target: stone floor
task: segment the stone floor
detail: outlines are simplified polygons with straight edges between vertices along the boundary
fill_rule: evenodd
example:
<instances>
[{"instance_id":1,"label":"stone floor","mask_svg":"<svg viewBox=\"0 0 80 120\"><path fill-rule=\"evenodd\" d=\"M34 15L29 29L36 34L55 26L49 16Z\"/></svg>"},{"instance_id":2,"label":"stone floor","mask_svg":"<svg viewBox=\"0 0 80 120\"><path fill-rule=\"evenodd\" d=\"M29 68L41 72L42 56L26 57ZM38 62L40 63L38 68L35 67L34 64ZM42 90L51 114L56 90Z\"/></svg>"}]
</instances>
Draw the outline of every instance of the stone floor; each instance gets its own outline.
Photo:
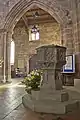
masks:
<instances>
[{"instance_id":1,"label":"stone floor","mask_svg":"<svg viewBox=\"0 0 80 120\"><path fill-rule=\"evenodd\" d=\"M21 103L22 103L22 97L25 93L24 89L24 85L21 85L20 81L22 80L20 79L13 79L13 82L10 84L5 84L7 85L1 84L0 87L0 120L80 120L80 111L74 112L75 113L70 113L66 115L60 116L63 119L57 119L59 116L59 115L48 114L38 113L33 112L29 109L27 108L26 110L24 107ZM76 80L75 85L75 87L67 87L67 89L75 90L79 92L80 94L80 80Z\"/></svg>"},{"instance_id":2,"label":"stone floor","mask_svg":"<svg viewBox=\"0 0 80 120\"><path fill-rule=\"evenodd\" d=\"M22 87L20 83L21 79L14 79L12 83L10 84L6 83L8 84L0 84L0 120L1 120L7 116L9 114L17 107L22 103L22 96L25 94L24 87L23 85Z\"/></svg>"}]
</instances>

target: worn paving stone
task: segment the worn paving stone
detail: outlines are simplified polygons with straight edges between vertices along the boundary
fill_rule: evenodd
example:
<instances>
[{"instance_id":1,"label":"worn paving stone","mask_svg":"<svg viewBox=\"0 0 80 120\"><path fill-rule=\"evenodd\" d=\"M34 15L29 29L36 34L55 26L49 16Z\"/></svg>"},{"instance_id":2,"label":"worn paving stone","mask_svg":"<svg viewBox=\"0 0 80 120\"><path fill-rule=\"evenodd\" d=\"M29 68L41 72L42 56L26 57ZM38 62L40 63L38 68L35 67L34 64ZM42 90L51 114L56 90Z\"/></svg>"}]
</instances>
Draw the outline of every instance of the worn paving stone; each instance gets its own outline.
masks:
<instances>
[{"instance_id":1,"label":"worn paving stone","mask_svg":"<svg viewBox=\"0 0 80 120\"><path fill-rule=\"evenodd\" d=\"M15 86L15 84L20 82L20 80L12 80L15 82L12 82L14 86L15 87L10 88L12 87L7 87L9 88L5 87L8 85L4 86L0 85L0 120L1 120L6 117L17 107L22 103L22 96L23 96L25 92L24 91L24 87ZM8 119L10 118L6 118L6 120ZM9 84L8 86L10 86ZM10 119L12 120L12 118Z\"/></svg>"},{"instance_id":2,"label":"worn paving stone","mask_svg":"<svg viewBox=\"0 0 80 120\"><path fill-rule=\"evenodd\" d=\"M68 113L70 114L60 116L60 115L47 114L39 113L34 112L27 108L23 108L25 107L21 104L22 100L22 98L21 100L23 93L24 95L24 87L16 87L12 88L8 88L2 91L4 92L1 92L0 97L0 120L59 120L57 119L59 116L63 119L61 120L80 120L80 111L79 111L72 113Z\"/></svg>"},{"instance_id":3,"label":"worn paving stone","mask_svg":"<svg viewBox=\"0 0 80 120\"><path fill-rule=\"evenodd\" d=\"M60 116L58 115L48 114L38 113L34 112L27 108L26 110L22 104L14 110L4 119L2 120L59 120L57 118ZM80 120L80 111L77 111L77 112L66 114L68 115L63 115L59 117L63 119L59 119L60 120Z\"/></svg>"}]
</instances>

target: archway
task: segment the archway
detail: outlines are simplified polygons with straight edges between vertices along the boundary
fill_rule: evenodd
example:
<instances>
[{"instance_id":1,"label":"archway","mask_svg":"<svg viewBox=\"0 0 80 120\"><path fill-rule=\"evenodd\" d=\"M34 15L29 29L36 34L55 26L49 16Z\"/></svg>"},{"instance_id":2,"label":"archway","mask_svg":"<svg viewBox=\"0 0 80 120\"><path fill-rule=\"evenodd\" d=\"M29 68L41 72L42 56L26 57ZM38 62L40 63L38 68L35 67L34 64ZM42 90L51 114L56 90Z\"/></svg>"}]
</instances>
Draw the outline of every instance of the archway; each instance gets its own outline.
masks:
<instances>
[{"instance_id":1,"label":"archway","mask_svg":"<svg viewBox=\"0 0 80 120\"><path fill-rule=\"evenodd\" d=\"M47 12L52 16L61 24L65 23L66 25L68 22L68 17L66 15L66 10L62 10L58 2L56 2L52 1L54 2L50 1L52 2L46 1L35 0L31 0L23 1L22 0L16 5L15 5L9 13L5 20L6 20L4 28L9 31L12 27L13 30L13 28L16 24L17 22L21 17L22 16L23 16L25 12L29 10L29 9L35 5L36 5L42 9Z\"/></svg>"},{"instance_id":2,"label":"archway","mask_svg":"<svg viewBox=\"0 0 80 120\"><path fill-rule=\"evenodd\" d=\"M54 1L52 2L53 1L49 2L48 0L46 1L42 0L44 1L38 0L25 0L27 1L21 0L19 3L14 6L7 16L5 20L6 21L5 24L4 28L5 30L4 38L4 42L7 48L6 50L4 47L4 81L9 80L10 80L11 76L10 60L9 57L10 59L10 44L12 37L13 32L13 28L14 28L16 24L19 20L24 14L27 11L32 7L34 7L36 5L40 8L48 12L51 16L55 18L61 26L62 28L61 32L66 32L66 33L65 37L63 34L62 38L63 40L66 39L69 34L72 35L72 27L70 23L70 25L68 24L69 22L68 16L66 14L66 10L61 9L60 5L59 5L57 1L56 3L56 5ZM69 39L72 43L72 38L69 36L70 37ZM66 42L63 43L66 45ZM69 45L72 44L71 42Z\"/></svg>"}]
</instances>

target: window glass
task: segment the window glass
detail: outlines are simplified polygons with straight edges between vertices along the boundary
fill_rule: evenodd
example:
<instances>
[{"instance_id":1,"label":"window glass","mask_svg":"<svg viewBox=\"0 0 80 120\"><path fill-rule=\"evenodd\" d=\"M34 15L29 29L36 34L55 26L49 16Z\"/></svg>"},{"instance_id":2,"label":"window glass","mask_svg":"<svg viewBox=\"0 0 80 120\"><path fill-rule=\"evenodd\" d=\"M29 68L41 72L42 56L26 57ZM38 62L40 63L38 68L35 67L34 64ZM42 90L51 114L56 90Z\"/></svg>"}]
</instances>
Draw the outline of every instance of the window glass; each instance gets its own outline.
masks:
<instances>
[{"instance_id":1,"label":"window glass","mask_svg":"<svg viewBox=\"0 0 80 120\"><path fill-rule=\"evenodd\" d=\"M10 58L10 64L13 65L14 65L14 61L15 51L15 45L14 41L11 41L11 45Z\"/></svg>"}]
</instances>

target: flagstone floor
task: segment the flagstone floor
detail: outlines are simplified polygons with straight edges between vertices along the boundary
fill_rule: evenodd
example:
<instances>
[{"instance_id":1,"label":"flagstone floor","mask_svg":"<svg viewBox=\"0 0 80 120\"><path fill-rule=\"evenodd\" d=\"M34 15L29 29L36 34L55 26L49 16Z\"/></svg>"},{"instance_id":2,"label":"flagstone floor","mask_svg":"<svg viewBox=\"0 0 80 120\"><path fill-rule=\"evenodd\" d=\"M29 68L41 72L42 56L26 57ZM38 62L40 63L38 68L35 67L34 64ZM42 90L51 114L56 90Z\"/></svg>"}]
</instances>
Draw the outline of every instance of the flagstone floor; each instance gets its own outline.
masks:
<instances>
[{"instance_id":1,"label":"flagstone floor","mask_svg":"<svg viewBox=\"0 0 80 120\"><path fill-rule=\"evenodd\" d=\"M1 83L0 88L0 120L80 120L80 111L74 112L75 113L70 113L66 115L60 116L63 119L57 119L59 116L59 115L50 114L36 113L27 108L26 110L22 104L22 97L25 93L24 88L25 86L20 84L21 79L13 79L13 82L10 84L2 85ZM75 90L80 93L80 80L76 80L75 85L75 87L67 87L67 89Z\"/></svg>"}]
</instances>

